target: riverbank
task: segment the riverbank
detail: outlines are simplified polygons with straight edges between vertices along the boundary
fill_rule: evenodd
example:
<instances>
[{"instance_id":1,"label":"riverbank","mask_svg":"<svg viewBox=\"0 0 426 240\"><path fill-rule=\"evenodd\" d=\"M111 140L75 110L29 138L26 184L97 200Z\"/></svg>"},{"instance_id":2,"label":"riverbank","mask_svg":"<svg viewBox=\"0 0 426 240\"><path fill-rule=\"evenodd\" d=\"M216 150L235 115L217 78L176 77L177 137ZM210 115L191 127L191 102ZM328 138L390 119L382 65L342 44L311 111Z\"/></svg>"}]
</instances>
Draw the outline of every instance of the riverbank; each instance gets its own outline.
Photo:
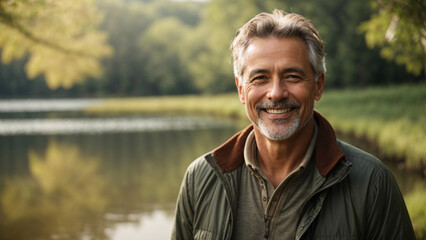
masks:
<instances>
[{"instance_id":1,"label":"riverbank","mask_svg":"<svg viewBox=\"0 0 426 240\"><path fill-rule=\"evenodd\" d=\"M358 137L363 137L376 144L381 154L397 159L404 159L403 165L409 169L424 170L426 165L426 83L415 85L407 85L388 87L378 87L359 90L331 90L324 93L323 97L316 105L316 109L326 117L337 131L348 134L353 134ZM84 109L88 113L109 114L128 113L137 114L141 113L150 114L197 114L227 117L247 121L246 113L236 94L232 93L212 96L181 96L159 97L123 98L107 99L101 103L94 104Z\"/></svg>"},{"instance_id":2,"label":"riverbank","mask_svg":"<svg viewBox=\"0 0 426 240\"><path fill-rule=\"evenodd\" d=\"M339 131L346 133L352 133L359 137L363 137L376 144L381 154L398 159L404 159L405 168L414 169L418 169L425 170L426 164L426 83L416 85L406 85L390 87L371 88L362 90L347 90L326 92L322 100L316 106L319 111L326 116L335 128Z\"/></svg>"}]
</instances>

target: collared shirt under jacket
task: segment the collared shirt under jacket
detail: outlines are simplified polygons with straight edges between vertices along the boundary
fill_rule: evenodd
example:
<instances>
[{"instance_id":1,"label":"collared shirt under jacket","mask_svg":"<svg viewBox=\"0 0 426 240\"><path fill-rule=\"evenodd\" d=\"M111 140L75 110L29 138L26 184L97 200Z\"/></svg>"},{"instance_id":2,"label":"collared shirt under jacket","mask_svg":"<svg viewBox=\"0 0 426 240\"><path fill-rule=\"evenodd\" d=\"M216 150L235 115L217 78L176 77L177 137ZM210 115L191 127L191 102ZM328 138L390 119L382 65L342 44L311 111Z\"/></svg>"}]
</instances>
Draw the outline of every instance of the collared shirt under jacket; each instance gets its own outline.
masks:
<instances>
[{"instance_id":1,"label":"collared shirt under jacket","mask_svg":"<svg viewBox=\"0 0 426 240\"><path fill-rule=\"evenodd\" d=\"M371 155L337 139L329 122L316 111L315 120L318 127L318 137L314 152L315 156L316 173L322 176L320 186L303 204L301 217L298 221L295 239L361 239L382 240L400 239L408 240L415 239L413 230L403 198L393 176L380 160ZM231 239L237 208L238 201L241 171L244 161L244 146L247 137L254 127L250 126L235 135L220 147L194 161L189 167L184 177L178 198L176 208L175 223L171 239L189 240L194 239Z\"/></svg>"}]
</instances>

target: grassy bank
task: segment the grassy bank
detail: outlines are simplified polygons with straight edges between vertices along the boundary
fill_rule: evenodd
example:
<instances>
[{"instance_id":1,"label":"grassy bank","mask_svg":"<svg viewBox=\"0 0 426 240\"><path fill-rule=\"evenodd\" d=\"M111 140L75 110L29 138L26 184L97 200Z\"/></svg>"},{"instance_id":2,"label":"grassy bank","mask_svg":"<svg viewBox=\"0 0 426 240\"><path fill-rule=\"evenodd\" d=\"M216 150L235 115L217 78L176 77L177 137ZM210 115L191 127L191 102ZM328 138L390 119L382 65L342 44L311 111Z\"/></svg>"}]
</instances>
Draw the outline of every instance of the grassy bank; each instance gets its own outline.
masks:
<instances>
[{"instance_id":1,"label":"grassy bank","mask_svg":"<svg viewBox=\"0 0 426 240\"><path fill-rule=\"evenodd\" d=\"M355 135L365 137L378 145L379 149L384 155L393 156L401 159L405 159L406 167L416 169L423 169L426 165L426 84L419 85L407 85L394 87L374 88L363 90L347 90L326 92L323 98L317 105L317 109L327 117L336 129L343 132L357 134Z\"/></svg>"},{"instance_id":2,"label":"grassy bank","mask_svg":"<svg viewBox=\"0 0 426 240\"><path fill-rule=\"evenodd\" d=\"M426 240L426 184L424 183L422 184L418 184L411 192L404 196L406 204L412 223L416 237L416 239L421 240Z\"/></svg>"},{"instance_id":3,"label":"grassy bank","mask_svg":"<svg viewBox=\"0 0 426 240\"><path fill-rule=\"evenodd\" d=\"M338 131L364 137L378 144L379 149L384 155L393 156L404 160L407 167L415 169L423 169L426 165L426 84L406 85L393 87L375 88L360 90L337 90L327 91L316 107L332 124ZM246 119L244 108L239 101L236 93L213 96L187 96L165 97L147 97L139 98L107 99L101 104L95 105L86 109L87 112L105 114L112 113L181 114L198 114L231 117L237 119Z\"/></svg>"},{"instance_id":4,"label":"grassy bank","mask_svg":"<svg viewBox=\"0 0 426 240\"><path fill-rule=\"evenodd\" d=\"M245 114L244 110L237 97L235 94L222 94L224 95L206 96L179 96L157 97L123 98L114 98L106 99L103 103L91 106L86 109L86 112L91 113L107 114L128 113L159 114L186 114L209 115L228 117L239 119L243 118Z\"/></svg>"}]
</instances>

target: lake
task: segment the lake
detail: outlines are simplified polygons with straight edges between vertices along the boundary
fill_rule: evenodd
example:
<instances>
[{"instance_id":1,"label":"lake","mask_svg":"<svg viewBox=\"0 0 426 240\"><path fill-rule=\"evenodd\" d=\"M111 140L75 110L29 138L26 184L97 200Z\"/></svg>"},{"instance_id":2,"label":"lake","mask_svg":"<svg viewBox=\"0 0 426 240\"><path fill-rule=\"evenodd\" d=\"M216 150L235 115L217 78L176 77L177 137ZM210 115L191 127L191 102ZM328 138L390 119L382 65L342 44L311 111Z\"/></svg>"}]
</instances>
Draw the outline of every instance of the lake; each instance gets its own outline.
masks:
<instances>
[{"instance_id":1,"label":"lake","mask_svg":"<svg viewBox=\"0 0 426 240\"><path fill-rule=\"evenodd\" d=\"M15 240L55 239L84 240L93 239L99 240L170 239L175 203L182 177L188 165L198 156L216 147L236 132L240 127L229 120L195 116L141 116L137 115L119 116L94 116L82 115L79 111L87 105L99 100L46 100L0 101L0 239ZM409 191L409 187L417 178L390 165L404 191Z\"/></svg>"}]
</instances>

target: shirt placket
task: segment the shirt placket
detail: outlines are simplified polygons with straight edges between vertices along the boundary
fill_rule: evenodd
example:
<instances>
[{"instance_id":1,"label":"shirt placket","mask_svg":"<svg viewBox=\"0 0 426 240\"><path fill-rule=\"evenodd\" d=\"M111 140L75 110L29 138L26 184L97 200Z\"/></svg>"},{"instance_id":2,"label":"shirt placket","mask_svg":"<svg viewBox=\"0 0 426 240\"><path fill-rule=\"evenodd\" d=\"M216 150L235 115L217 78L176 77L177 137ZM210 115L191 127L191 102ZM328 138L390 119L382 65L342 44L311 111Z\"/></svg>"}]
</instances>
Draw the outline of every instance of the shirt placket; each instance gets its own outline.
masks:
<instances>
[{"instance_id":1,"label":"shirt placket","mask_svg":"<svg viewBox=\"0 0 426 240\"><path fill-rule=\"evenodd\" d=\"M283 188L277 188L277 191L272 191L273 193L270 198L268 194L267 180L263 177L261 175L258 171L257 169L252 169L254 173L254 175L258 181L260 185L261 193L261 198L262 204L264 211L264 216L265 226L264 239L268 239L270 236L271 228L271 224L279 203L283 193ZM271 199L271 201L268 200Z\"/></svg>"},{"instance_id":2,"label":"shirt placket","mask_svg":"<svg viewBox=\"0 0 426 240\"><path fill-rule=\"evenodd\" d=\"M289 186L292 181L300 175L301 170L300 168L295 171L286 178L278 187L275 191L271 191L273 192L271 196L268 195L267 181L257 170L255 175L260 183L262 203L264 210L265 230L264 239L269 239L273 230L273 225L274 219L279 211L279 206L283 203L284 195L286 190Z\"/></svg>"}]
</instances>

